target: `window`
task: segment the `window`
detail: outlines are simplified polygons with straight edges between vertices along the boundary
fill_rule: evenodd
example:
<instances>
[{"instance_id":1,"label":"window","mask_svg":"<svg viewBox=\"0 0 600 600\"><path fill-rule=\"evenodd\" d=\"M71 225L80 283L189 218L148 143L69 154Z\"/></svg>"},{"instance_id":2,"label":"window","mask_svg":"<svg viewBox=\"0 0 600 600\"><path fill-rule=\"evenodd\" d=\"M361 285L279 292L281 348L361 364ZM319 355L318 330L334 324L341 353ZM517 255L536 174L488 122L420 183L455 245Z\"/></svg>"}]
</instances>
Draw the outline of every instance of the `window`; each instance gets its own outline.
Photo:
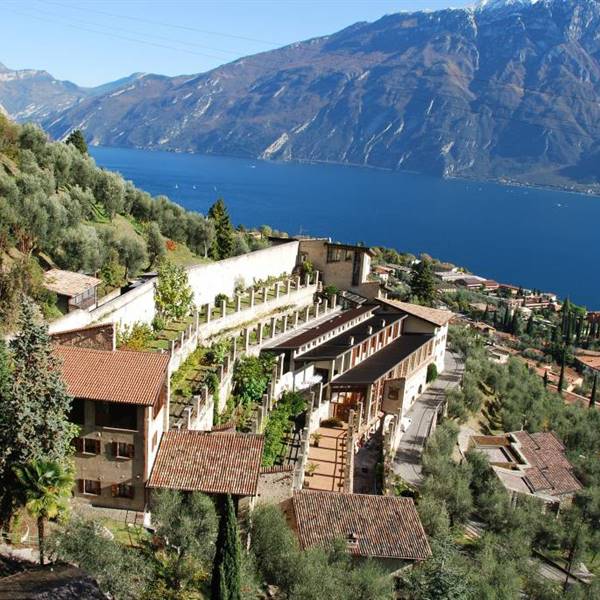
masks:
<instances>
[{"instance_id":1,"label":"window","mask_svg":"<svg viewBox=\"0 0 600 600\"><path fill-rule=\"evenodd\" d=\"M69 416L69 422L79 425L84 425L85 421L85 401L78 398L74 398L72 402L71 409Z\"/></svg>"},{"instance_id":2,"label":"window","mask_svg":"<svg viewBox=\"0 0 600 600\"><path fill-rule=\"evenodd\" d=\"M122 442L112 442L113 454L115 458L131 459L134 458L134 452L135 448L133 444Z\"/></svg>"},{"instance_id":3,"label":"window","mask_svg":"<svg viewBox=\"0 0 600 600\"><path fill-rule=\"evenodd\" d=\"M134 486L127 484L113 484L111 487L112 497L127 498L133 499L135 494Z\"/></svg>"},{"instance_id":4,"label":"window","mask_svg":"<svg viewBox=\"0 0 600 600\"><path fill-rule=\"evenodd\" d=\"M336 262L341 262L344 258L345 251L341 248L336 247L332 246L328 246L327 251L327 263Z\"/></svg>"},{"instance_id":5,"label":"window","mask_svg":"<svg viewBox=\"0 0 600 600\"><path fill-rule=\"evenodd\" d=\"M79 437L74 439L74 445L77 452L82 454L93 455L97 455L101 453L101 444L100 440L95 439L91 438L83 438Z\"/></svg>"},{"instance_id":6,"label":"window","mask_svg":"<svg viewBox=\"0 0 600 600\"><path fill-rule=\"evenodd\" d=\"M131 430L137 430L137 407L132 405L119 403L103 402L95 402L95 422L97 426Z\"/></svg>"},{"instance_id":7,"label":"window","mask_svg":"<svg viewBox=\"0 0 600 600\"><path fill-rule=\"evenodd\" d=\"M78 480L79 488L80 493L97 496L101 495L101 485L100 481L96 480L82 479Z\"/></svg>"}]
</instances>

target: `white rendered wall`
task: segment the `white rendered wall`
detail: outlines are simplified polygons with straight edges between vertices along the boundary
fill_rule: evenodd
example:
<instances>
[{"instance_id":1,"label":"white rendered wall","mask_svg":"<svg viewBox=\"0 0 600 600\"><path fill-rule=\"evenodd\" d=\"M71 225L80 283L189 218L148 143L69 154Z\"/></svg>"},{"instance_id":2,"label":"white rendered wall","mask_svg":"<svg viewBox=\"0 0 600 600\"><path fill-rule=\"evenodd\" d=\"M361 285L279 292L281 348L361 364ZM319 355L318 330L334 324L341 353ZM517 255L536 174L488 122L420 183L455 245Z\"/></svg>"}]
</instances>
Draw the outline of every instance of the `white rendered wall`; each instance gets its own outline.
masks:
<instances>
[{"instance_id":1,"label":"white rendered wall","mask_svg":"<svg viewBox=\"0 0 600 600\"><path fill-rule=\"evenodd\" d=\"M216 295L222 293L232 296L238 281L243 282L244 287L250 287L255 281L264 280L271 276L279 276L285 273L291 274L296 264L298 251L298 242L292 241L286 243L216 262L193 266L188 269L188 278L194 294L194 300L197 305L212 303Z\"/></svg>"},{"instance_id":2,"label":"white rendered wall","mask_svg":"<svg viewBox=\"0 0 600 600\"><path fill-rule=\"evenodd\" d=\"M296 264L298 249L298 242L293 241L217 262L198 265L188 268L188 278L194 294L194 301L198 306L213 301L217 294L222 293L232 296L237 282L242 279L245 286L251 286L256 281L279 276L285 273L291 273ZM155 316L154 289L156 280L153 279L124 294L113 299L90 311L76 310L50 323L49 330L51 334L85 327L93 323L113 322L123 326L130 326L136 322L151 323Z\"/></svg>"}]
</instances>

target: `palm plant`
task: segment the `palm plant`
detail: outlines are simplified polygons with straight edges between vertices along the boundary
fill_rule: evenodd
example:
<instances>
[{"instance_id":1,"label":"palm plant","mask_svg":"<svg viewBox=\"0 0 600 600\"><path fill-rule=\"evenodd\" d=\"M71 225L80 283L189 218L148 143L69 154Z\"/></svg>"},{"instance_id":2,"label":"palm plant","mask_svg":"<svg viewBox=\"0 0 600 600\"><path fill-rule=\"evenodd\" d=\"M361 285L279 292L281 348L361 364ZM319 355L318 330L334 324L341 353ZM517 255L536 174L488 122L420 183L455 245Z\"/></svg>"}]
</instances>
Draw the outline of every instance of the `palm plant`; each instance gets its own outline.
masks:
<instances>
[{"instance_id":1,"label":"palm plant","mask_svg":"<svg viewBox=\"0 0 600 600\"><path fill-rule=\"evenodd\" d=\"M74 474L72 468L67 467L56 461L39 459L13 468L20 487L20 499L30 515L37 520L40 564L44 565L44 532L46 520L58 518L68 511L68 502L74 482Z\"/></svg>"}]
</instances>

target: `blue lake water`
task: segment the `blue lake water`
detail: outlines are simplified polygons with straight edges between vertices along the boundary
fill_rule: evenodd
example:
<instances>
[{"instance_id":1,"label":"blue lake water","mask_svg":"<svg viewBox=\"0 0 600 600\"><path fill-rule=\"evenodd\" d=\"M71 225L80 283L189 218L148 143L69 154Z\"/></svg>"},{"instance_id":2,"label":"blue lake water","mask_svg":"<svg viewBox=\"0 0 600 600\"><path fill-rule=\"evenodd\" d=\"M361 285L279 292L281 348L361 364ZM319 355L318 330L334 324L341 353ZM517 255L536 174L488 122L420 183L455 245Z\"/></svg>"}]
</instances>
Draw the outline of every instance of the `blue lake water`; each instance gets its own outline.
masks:
<instances>
[{"instance_id":1,"label":"blue lake water","mask_svg":"<svg viewBox=\"0 0 600 600\"><path fill-rule=\"evenodd\" d=\"M424 175L339 166L271 162L222 157L97 147L90 150L99 165L117 171L153 195L163 194L187 208L205 213L217 197L224 197L234 222L250 226L265 224L293 234L327 235L338 241L387 246L414 253L426 252L435 257L468 267L473 272L503 282L551 291L592 308L600 309L600 247L598 236L600 220L600 198L562 192L459 180L444 180Z\"/></svg>"}]
</instances>

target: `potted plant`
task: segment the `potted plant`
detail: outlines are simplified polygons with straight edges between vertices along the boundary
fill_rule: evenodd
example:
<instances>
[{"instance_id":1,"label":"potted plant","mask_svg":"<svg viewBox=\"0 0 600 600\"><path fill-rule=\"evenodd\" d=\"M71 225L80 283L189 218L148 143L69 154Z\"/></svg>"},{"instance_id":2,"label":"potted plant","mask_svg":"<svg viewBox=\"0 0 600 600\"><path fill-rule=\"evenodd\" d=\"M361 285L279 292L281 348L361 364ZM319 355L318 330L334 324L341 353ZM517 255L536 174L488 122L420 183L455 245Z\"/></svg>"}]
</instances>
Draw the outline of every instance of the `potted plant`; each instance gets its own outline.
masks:
<instances>
[{"instance_id":1,"label":"potted plant","mask_svg":"<svg viewBox=\"0 0 600 600\"><path fill-rule=\"evenodd\" d=\"M319 442L321 438L322 435L320 433L316 432L317 433L313 433L312 436L313 443L315 447L319 447Z\"/></svg>"},{"instance_id":2,"label":"potted plant","mask_svg":"<svg viewBox=\"0 0 600 600\"><path fill-rule=\"evenodd\" d=\"M310 462L306 467L306 468L305 472L308 477L310 477L317 471L318 467L319 466L315 463Z\"/></svg>"}]
</instances>

